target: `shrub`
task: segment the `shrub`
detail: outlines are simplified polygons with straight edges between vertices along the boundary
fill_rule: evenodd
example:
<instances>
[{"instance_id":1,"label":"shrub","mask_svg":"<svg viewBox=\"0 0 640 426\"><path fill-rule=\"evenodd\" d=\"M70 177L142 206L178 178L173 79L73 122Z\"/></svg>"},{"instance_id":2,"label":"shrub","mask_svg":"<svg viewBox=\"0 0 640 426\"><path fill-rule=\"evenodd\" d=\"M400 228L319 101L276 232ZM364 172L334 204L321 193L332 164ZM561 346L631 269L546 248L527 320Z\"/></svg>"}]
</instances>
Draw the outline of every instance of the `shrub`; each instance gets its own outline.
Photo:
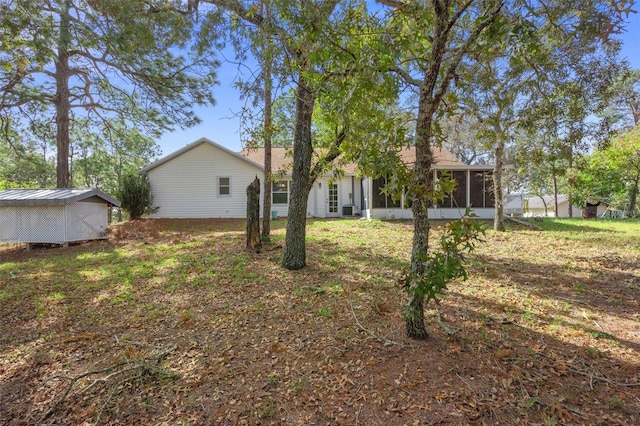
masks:
<instances>
[{"instance_id":1,"label":"shrub","mask_svg":"<svg viewBox=\"0 0 640 426\"><path fill-rule=\"evenodd\" d=\"M129 215L131 219L137 219L158 209L153 206L153 197L150 184L147 176L136 172L132 172L123 176L119 183L119 187L117 192L117 196L121 202L121 206Z\"/></svg>"}]
</instances>

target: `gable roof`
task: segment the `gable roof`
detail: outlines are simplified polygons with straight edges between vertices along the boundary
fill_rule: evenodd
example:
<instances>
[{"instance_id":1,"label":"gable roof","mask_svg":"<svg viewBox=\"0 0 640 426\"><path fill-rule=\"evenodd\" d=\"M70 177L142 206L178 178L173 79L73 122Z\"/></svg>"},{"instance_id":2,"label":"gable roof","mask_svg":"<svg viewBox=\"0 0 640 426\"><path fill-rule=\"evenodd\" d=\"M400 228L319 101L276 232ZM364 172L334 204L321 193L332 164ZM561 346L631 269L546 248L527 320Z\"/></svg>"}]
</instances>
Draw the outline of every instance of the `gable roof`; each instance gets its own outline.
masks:
<instances>
[{"instance_id":1,"label":"gable roof","mask_svg":"<svg viewBox=\"0 0 640 426\"><path fill-rule=\"evenodd\" d=\"M221 145L214 142L207 138L203 137L171 153L148 165L141 169L141 173L146 173L155 168L170 161L179 156L203 144L207 144L237 158L242 161L246 162L262 170L264 169L262 163L257 163L248 158Z\"/></svg>"},{"instance_id":2,"label":"gable roof","mask_svg":"<svg viewBox=\"0 0 640 426\"><path fill-rule=\"evenodd\" d=\"M109 204L118 207L121 205L120 201L116 200L105 193L96 189L9 189L0 192L0 206L22 206L45 205L64 205L96 197L105 201Z\"/></svg>"},{"instance_id":3,"label":"gable roof","mask_svg":"<svg viewBox=\"0 0 640 426\"><path fill-rule=\"evenodd\" d=\"M434 166L441 169L450 168L463 168L492 169L492 166L483 165L481 166L470 166L466 165L460 161L450 152L444 148L433 147L434 159ZM272 147L272 170L276 171L287 171L291 168L292 158L290 153L291 149L280 147ZM264 164L264 147L257 147L255 148L245 148L239 153L243 156L258 164ZM411 166L415 164L416 156L416 151L414 146L401 149L398 153L399 156L405 164ZM349 163L342 166L346 174L355 174L358 165L354 163Z\"/></svg>"},{"instance_id":4,"label":"gable roof","mask_svg":"<svg viewBox=\"0 0 640 426\"><path fill-rule=\"evenodd\" d=\"M250 164L264 171L264 147L259 147L245 148L239 153L235 152L204 137L199 139L148 165L141 169L141 173L146 173L203 144L207 144L211 146ZM481 170L490 170L494 167L490 165L466 165L459 160L450 152L446 149L441 147L432 147L434 158L434 169L458 170L462 169ZM277 147L272 147L272 169L275 173L282 172L287 173L290 171L292 162L291 148ZM416 155L416 151L414 146L401 149L398 153L399 157L409 166L415 165ZM349 163L341 166L347 175L355 175L357 168L357 164L353 163Z\"/></svg>"}]
</instances>

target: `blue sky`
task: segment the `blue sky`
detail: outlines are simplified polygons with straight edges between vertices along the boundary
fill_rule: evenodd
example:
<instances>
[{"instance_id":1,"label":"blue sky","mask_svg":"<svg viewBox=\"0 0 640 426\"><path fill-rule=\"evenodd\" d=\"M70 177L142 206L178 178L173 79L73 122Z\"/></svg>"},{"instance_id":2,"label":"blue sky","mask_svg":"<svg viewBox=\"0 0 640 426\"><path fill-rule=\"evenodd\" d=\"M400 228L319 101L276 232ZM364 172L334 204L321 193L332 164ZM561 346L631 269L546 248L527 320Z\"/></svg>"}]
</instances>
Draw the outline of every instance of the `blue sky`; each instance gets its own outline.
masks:
<instances>
[{"instance_id":1,"label":"blue sky","mask_svg":"<svg viewBox=\"0 0 640 426\"><path fill-rule=\"evenodd\" d=\"M215 106L197 109L197 114L202 120L201 124L192 128L166 133L158 142L162 150L162 157L202 137L206 137L234 151L242 150L240 131L240 121L236 115L240 110L243 103L239 98L239 91L232 86L237 79L240 68L233 64L223 64L218 71L218 78L221 84L214 88L214 94L217 102ZM640 68L640 13L630 14L627 20L627 31L622 35L623 45L621 56L626 58L634 68Z\"/></svg>"}]
</instances>

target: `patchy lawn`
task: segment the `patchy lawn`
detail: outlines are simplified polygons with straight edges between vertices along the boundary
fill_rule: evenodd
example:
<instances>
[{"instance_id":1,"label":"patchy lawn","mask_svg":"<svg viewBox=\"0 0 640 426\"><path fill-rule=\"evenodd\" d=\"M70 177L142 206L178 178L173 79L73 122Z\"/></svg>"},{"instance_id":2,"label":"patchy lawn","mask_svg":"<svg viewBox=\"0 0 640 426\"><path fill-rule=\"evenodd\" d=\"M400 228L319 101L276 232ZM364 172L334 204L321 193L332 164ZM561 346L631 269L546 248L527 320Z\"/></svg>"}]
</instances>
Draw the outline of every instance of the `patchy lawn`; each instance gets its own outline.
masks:
<instances>
[{"instance_id":1,"label":"patchy lawn","mask_svg":"<svg viewBox=\"0 0 640 426\"><path fill-rule=\"evenodd\" d=\"M550 221L538 224L549 230L534 231L519 227L502 234L490 231L469 262L470 281L454 283L439 305L427 306L429 341L418 342L405 339L401 310L404 296L396 284L408 262L412 233L411 223L347 220L308 222L308 268L290 272L280 268L285 220L274 222L273 243L255 255L244 251L244 221L231 220L151 220L118 224L107 241L23 253L11 245L0 248L0 422L7 424L286 424L359 425L466 424L483 425L543 424L640 425L640 221Z\"/></svg>"}]
</instances>

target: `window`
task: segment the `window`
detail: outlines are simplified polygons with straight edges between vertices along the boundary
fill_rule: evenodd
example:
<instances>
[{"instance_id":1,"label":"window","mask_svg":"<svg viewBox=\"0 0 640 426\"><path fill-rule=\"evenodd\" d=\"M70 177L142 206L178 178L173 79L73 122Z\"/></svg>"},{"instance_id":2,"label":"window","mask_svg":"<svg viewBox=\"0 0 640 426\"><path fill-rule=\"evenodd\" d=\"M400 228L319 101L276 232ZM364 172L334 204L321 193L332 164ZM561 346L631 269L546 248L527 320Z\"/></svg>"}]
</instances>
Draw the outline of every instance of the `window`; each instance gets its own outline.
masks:
<instances>
[{"instance_id":1,"label":"window","mask_svg":"<svg viewBox=\"0 0 640 426\"><path fill-rule=\"evenodd\" d=\"M455 181L455 187L451 193L445 195L443 200L437 201L438 207L445 208L465 208L467 205L467 170L464 171L438 171L436 175L438 180L443 179Z\"/></svg>"},{"instance_id":2,"label":"window","mask_svg":"<svg viewBox=\"0 0 640 426\"><path fill-rule=\"evenodd\" d=\"M372 208L396 208L400 207L400 199L394 201L391 194L388 195L381 192L382 188L387 184L386 178L377 178L373 180L372 197Z\"/></svg>"},{"instance_id":3,"label":"window","mask_svg":"<svg viewBox=\"0 0 640 426\"><path fill-rule=\"evenodd\" d=\"M231 195L230 190L230 178L228 177L219 177L218 180L218 195L223 196L229 196Z\"/></svg>"},{"instance_id":4,"label":"window","mask_svg":"<svg viewBox=\"0 0 640 426\"><path fill-rule=\"evenodd\" d=\"M494 200L492 180L492 171L479 171L477 172L471 172L470 181L470 195L472 207L480 208L487 207L494 207Z\"/></svg>"},{"instance_id":5,"label":"window","mask_svg":"<svg viewBox=\"0 0 640 426\"><path fill-rule=\"evenodd\" d=\"M272 204L288 204L288 181L281 181L277 182L273 182L272 187Z\"/></svg>"}]
</instances>

